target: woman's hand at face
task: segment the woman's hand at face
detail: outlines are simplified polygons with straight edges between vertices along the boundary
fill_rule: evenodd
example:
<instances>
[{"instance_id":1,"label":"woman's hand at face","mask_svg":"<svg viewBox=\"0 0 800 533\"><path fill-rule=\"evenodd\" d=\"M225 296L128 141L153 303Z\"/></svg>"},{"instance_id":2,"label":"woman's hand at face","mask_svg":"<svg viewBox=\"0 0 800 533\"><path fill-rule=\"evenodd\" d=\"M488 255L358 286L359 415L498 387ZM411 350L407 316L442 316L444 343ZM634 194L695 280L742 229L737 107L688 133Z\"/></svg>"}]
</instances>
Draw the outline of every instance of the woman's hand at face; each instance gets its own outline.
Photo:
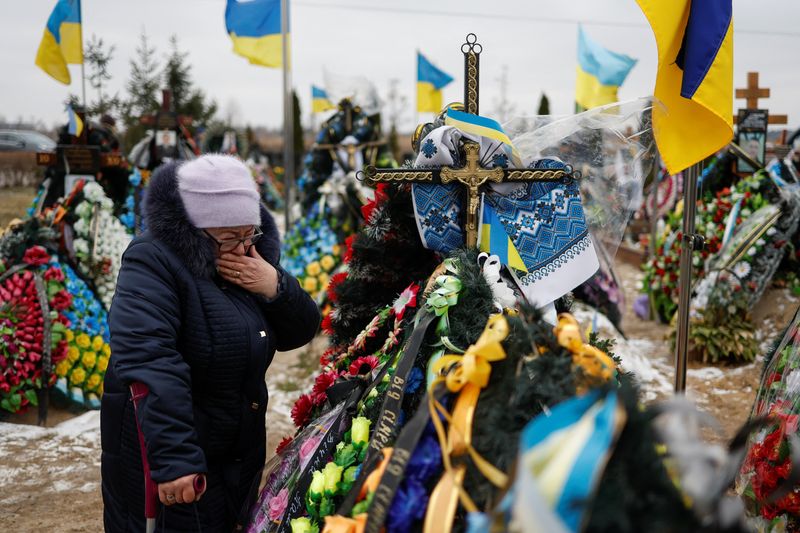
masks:
<instances>
[{"instance_id":1,"label":"woman's hand at face","mask_svg":"<svg viewBox=\"0 0 800 533\"><path fill-rule=\"evenodd\" d=\"M254 246L250 246L249 255L238 255L230 253L224 253L217 260L217 268L219 273L224 279L249 291L272 299L277 295L278 287L278 273L276 269L259 255Z\"/></svg>"}]
</instances>

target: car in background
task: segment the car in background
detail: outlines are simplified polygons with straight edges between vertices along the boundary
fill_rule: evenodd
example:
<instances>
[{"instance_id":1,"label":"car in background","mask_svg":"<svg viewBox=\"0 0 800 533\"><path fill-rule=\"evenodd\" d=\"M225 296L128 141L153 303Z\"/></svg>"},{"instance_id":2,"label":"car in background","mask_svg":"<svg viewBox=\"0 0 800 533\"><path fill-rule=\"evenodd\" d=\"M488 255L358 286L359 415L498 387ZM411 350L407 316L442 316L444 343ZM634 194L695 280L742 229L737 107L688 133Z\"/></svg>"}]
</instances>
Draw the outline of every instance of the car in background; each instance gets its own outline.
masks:
<instances>
[{"instance_id":1,"label":"car in background","mask_svg":"<svg viewBox=\"0 0 800 533\"><path fill-rule=\"evenodd\" d=\"M55 151L57 143L45 135L36 131L28 130L20 130L0 129L0 151L27 151L32 152Z\"/></svg>"}]
</instances>

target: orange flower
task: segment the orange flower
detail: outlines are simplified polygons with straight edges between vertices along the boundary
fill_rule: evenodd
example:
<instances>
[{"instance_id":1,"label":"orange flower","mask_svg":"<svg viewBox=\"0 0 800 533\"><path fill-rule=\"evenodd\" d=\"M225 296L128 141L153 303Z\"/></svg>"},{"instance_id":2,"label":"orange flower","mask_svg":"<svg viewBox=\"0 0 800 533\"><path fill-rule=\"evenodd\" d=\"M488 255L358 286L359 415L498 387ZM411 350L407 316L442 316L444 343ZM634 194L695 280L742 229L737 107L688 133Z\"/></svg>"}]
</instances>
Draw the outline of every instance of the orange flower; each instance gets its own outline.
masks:
<instances>
[{"instance_id":1,"label":"orange flower","mask_svg":"<svg viewBox=\"0 0 800 533\"><path fill-rule=\"evenodd\" d=\"M365 529L366 521L368 515L365 513L361 513L354 518L350 518L339 515L327 516L325 518L325 524L322 533L363 533Z\"/></svg>"},{"instance_id":2,"label":"orange flower","mask_svg":"<svg viewBox=\"0 0 800 533\"><path fill-rule=\"evenodd\" d=\"M389 447L381 450L383 457L380 463L373 472L370 473L362 486L359 496L359 500L365 498L368 492L374 492L377 488L391 456L393 448Z\"/></svg>"}]
</instances>

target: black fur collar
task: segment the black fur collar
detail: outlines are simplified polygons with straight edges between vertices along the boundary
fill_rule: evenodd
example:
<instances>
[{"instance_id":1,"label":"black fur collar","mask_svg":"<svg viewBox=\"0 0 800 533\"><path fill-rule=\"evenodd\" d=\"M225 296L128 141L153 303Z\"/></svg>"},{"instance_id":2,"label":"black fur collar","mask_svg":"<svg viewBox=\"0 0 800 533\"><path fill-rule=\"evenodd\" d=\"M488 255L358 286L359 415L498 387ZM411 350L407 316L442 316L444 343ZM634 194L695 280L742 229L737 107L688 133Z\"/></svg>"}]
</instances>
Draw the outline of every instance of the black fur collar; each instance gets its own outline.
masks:
<instances>
[{"instance_id":1,"label":"black fur collar","mask_svg":"<svg viewBox=\"0 0 800 533\"><path fill-rule=\"evenodd\" d=\"M169 163L158 168L151 178L146 192L145 213L147 228L154 238L171 248L193 274L198 277L211 278L215 272L215 255L213 245L203 232L191 224L178 190L177 175L178 163ZM280 257L280 238L275 222L262 204L261 209L261 228L264 235L256 244L256 249L261 256L276 267Z\"/></svg>"}]
</instances>

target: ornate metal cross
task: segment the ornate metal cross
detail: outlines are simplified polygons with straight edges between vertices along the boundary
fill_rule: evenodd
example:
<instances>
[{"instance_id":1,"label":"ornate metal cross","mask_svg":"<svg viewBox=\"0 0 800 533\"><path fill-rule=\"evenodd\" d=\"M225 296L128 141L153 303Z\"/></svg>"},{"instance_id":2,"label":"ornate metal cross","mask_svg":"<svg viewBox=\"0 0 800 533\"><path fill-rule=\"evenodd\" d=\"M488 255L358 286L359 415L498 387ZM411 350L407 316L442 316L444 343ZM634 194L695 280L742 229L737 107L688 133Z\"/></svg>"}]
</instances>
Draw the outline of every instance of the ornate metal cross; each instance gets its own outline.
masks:
<instances>
[{"instance_id":1,"label":"ornate metal cross","mask_svg":"<svg viewBox=\"0 0 800 533\"><path fill-rule=\"evenodd\" d=\"M557 181L571 176L570 172L561 169L537 170L518 168L486 168L479 165L479 144L465 140L463 144L467 163L461 168L443 167L439 169L380 169L373 166L367 166L364 171L365 180L371 184L382 182L435 183L447 184L459 183L465 186L467 210L464 222L467 246L476 246L478 234L478 217L481 189L487 182L500 183L506 182ZM479 58L482 48L474 34L469 34L461 48L464 55L465 74L464 91L465 111L472 114L478 114L479 104Z\"/></svg>"}]
</instances>

